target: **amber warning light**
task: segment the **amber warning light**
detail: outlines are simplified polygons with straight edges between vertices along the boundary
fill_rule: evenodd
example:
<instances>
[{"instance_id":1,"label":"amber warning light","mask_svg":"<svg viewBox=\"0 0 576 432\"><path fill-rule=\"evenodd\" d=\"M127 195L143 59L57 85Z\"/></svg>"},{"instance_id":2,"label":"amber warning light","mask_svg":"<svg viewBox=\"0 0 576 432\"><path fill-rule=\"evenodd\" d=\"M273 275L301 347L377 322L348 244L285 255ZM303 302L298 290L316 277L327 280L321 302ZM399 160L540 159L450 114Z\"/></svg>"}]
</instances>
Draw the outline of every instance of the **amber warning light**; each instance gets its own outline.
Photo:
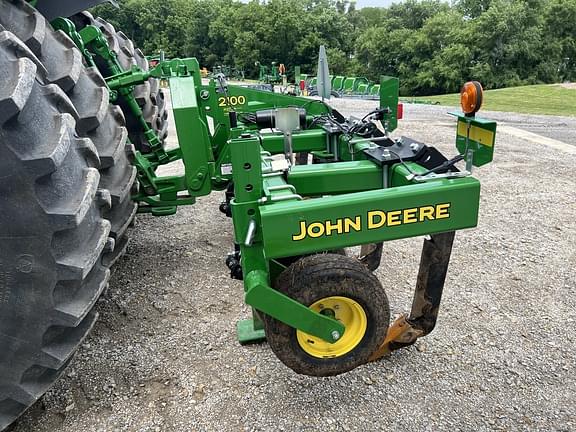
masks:
<instances>
[{"instance_id":1,"label":"amber warning light","mask_svg":"<svg viewBox=\"0 0 576 432\"><path fill-rule=\"evenodd\" d=\"M465 83L461 90L460 95L460 101L462 110L466 116L474 116L475 113L478 112L482 105L483 99L483 89L480 83L476 81L471 81L466 83Z\"/></svg>"}]
</instances>

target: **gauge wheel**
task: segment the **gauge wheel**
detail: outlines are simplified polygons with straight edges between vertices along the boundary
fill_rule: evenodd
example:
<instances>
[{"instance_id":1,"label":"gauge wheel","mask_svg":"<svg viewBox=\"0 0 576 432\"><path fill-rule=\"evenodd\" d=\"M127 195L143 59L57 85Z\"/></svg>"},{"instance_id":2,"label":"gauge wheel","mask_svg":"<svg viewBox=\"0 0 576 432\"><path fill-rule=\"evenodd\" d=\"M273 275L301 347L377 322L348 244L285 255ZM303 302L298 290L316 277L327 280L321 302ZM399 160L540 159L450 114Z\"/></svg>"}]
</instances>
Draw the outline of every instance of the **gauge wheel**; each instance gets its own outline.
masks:
<instances>
[{"instance_id":1,"label":"gauge wheel","mask_svg":"<svg viewBox=\"0 0 576 432\"><path fill-rule=\"evenodd\" d=\"M264 319L267 340L272 350L281 361L297 373L314 376L326 376L337 375L351 370L367 362L372 354L380 345L386 336L390 317L389 304L385 291L377 278L363 265L357 259L335 254L319 254L305 257L294 263L279 275L274 285L275 289L319 313L332 317L344 324L346 330L339 340L334 343L329 343L287 325L267 315Z\"/></svg>"}]
</instances>

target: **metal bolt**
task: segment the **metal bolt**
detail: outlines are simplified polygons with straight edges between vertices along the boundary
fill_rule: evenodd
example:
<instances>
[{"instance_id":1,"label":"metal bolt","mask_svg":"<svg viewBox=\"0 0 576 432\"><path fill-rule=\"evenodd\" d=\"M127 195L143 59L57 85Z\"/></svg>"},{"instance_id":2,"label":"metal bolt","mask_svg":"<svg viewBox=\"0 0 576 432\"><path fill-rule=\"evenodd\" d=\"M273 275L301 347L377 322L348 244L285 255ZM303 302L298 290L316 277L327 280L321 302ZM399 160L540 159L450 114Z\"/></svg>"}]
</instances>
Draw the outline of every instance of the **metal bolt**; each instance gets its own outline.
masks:
<instances>
[{"instance_id":1,"label":"metal bolt","mask_svg":"<svg viewBox=\"0 0 576 432\"><path fill-rule=\"evenodd\" d=\"M334 330L335 331L332 331L331 335L333 340L335 341L339 339L340 337L340 333L338 331Z\"/></svg>"}]
</instances>

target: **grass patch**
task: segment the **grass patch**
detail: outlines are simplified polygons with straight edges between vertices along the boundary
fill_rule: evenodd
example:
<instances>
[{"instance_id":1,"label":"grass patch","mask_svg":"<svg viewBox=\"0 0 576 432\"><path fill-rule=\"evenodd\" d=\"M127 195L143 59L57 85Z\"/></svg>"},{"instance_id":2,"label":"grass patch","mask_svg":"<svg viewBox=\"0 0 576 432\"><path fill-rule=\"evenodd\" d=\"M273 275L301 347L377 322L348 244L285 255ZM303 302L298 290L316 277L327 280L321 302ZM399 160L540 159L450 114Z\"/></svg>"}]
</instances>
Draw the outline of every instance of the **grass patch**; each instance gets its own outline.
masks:
<instances>
[{"instance_id":1,"label":"grass patch","mask_svg":"<svg viewBox=\"0 0 576 432\"><path fill-rule=\"evenodd\" d=\"M484 92L484 97L483 110L552 115L576 116L576 87L574 84L570 85L552 84L553 85L537 85L490 90ZM453 106L459 106L459 94L449 94L447 95L418 97L410 98L403 98L407 101L414 100L438 102L442 105Z\"/></svg>"}]
</instances>

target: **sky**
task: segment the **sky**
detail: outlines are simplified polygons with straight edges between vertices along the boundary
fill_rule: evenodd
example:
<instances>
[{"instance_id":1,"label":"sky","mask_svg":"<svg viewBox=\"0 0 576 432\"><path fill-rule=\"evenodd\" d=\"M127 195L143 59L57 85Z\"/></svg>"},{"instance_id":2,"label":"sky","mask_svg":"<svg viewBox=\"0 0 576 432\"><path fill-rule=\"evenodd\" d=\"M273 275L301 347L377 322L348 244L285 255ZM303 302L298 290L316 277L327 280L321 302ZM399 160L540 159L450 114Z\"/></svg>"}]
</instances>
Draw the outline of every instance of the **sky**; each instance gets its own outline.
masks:
<instances>
[{"instance_id":1,"label":"sky","mask_svg":"<svg viewBox=\"0 0 576 432\"><path fill-rule=\"evenodd\" d=\"M366 7L382 6L382 7L391 5L394 2L399 2L399 0L356 0L357 8Z\"/></svg>"},{"instance_id":2,"label":"sky","mask_svg":"<svg viewBox=\"0 0 576 432\"><path fill-rule=\"evenodd\" d=\"M404 0L356 0L356 6L357 8L368 7L385 7L390 5L395 2L396 3L402 2ZM247 0L240 0L247 4L248 0Z\"/></svg>"}]
</instances>

